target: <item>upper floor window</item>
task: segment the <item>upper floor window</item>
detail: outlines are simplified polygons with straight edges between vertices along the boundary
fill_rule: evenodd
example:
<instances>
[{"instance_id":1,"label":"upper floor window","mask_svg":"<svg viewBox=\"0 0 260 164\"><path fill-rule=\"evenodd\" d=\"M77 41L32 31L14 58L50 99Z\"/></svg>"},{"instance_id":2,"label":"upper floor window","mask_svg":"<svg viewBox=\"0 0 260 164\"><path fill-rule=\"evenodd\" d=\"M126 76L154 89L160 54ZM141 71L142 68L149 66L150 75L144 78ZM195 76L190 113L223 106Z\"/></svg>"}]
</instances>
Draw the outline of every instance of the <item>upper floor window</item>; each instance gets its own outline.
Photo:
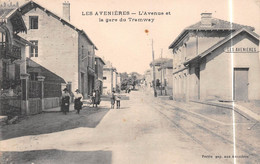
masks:
<instances>
[{"instance_id":1,"label":"upper floor window","mask_svg":"<svg viewBox=\"0 0 260 164\"><path fill-rule=\"evenodd\" d=\"M106 80L107 78L108 77L103 77L103 80Z\"/></svg>"},{"instance_id":2,"label":"upper floor window","mask_svg":"<svg viewBox=\"0 0 260 164\"><path fill-rule=\"evenodd\" d=\"M36 40L31 40L30 42L36 46L34 47L31 46L30 49L30 57L38 57L38 41Z\"/></svg>"},{"instance_id":3,"label":"upper floor window","mask_svg":"<svg viewBox=\"0 0 260 164\"><path fill-rule=\"evenodd\" d=\"M30 29L38 29L38 16L29 16L29 25Z\"/></svg>"}]
</instances>

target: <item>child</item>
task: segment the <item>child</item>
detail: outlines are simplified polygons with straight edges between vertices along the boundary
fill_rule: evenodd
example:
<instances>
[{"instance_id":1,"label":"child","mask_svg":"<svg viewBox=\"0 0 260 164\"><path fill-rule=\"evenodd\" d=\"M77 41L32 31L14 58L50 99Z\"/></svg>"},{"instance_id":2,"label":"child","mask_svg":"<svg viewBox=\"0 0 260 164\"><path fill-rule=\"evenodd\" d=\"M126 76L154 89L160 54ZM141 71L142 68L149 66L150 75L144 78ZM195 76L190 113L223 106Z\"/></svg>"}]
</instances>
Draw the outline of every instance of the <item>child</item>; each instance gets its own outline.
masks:
<instances>
[{"instance_id":1,"label":"child","mask_svg":"<svg viewBox=\"0 0 260 164\"><path fill-rule=\"evenodd\" d=\"M115 91L112 91L111 100L111 109L114 109L115 99Z\"/></svg>"},{"instance_id":2,"label":"child","mask_svg":"<svg viewBox=\"0 0 260 164\"><path fill-rule=\"evenodd\" d=\"M116 96L116 99L117 109L120 109L120 102L121 98L119 94Z\"/></svg>"}]
</instances>

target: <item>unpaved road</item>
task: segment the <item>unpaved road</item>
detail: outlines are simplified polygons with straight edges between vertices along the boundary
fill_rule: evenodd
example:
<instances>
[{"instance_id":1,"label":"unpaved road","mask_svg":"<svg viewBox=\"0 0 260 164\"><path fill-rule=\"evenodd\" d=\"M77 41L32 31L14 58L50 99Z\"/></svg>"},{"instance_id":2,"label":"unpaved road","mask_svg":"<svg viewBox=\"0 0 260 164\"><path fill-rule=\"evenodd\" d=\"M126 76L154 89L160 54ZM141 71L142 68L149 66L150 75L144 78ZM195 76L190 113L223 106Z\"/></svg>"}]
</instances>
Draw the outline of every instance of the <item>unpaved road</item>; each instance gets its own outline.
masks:
<instances>
[{"instance_id":1,"label":"unpaved road","mask_svg":"<svg viewBox=\"0 0 260 164\"><path fill-rule=\"evenodd\" d=\"M184 164L189 163L193 164L224 163L234 163L234 158L223 157L233 155L232 125L230 121L224 121L215 117L217 114L212 117L198 115L186 112L193 109L188 107L184 110L170 104L166 104L159 100L140 92L131 92L130 96L130 100L121 102L122 109L109 109L109 102L102 102L101 107L97 109L93 108L84 109L79 116L75 112L65 116L60 113L48 113L32 116L14 125L10 125L1 127L1 139L0 143L1 159L0 163L33 163L37 164L56 163L118 164ZM248 157L236 159L237 163L257 163L259 159L257 155L258 149L242 140L238 143L247 145L237 147L237 152ZM259 128L255 131L252 131L251 138L258 142L257 137L252 134L258 134ZM240 118L243 125L251 123ZM218 160L216 156L222 157Z\"/></svg>"}]
</instances>

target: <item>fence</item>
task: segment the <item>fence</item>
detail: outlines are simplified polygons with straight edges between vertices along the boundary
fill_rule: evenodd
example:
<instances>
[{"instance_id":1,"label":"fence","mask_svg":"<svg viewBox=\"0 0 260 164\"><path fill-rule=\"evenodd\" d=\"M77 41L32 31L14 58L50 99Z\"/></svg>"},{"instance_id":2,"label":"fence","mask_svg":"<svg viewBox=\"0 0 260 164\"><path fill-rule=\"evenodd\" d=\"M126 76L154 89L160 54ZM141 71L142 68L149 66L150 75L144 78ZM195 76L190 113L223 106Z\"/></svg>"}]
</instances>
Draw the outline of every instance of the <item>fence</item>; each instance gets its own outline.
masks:
<instances>
[{"instance_id":1,"label":"fence","mask_svg":"<svg viewBox=\"0 0 260 164\"><path fill-rule=\"evenodd\" d=\"M28 81L28 97L31 98L40 98L41 96L41 82L37 81Z\"/></svg>"},{"instance_id":2,"label":"fence","mask_svg":"<svg viewBox=\"0 0 260 164\"><path fill-rule=\"evenodd\" d=\"M44 82L44 98L59 97L61 97L62 92L61 91L61 85L62 84L58 83Z\"/></svg>"}]
</instances>

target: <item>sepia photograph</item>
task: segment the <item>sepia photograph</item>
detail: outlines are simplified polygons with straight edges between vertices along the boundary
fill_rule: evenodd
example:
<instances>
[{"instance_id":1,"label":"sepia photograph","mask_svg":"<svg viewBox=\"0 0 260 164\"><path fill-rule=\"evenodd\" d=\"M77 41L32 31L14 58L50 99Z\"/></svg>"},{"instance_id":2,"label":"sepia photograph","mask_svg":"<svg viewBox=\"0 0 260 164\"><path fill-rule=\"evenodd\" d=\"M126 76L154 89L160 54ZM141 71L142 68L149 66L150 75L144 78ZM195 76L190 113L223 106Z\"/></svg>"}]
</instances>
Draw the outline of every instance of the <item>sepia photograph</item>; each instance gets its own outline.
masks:
<instances>
[{"instance_id":1,"label":"sepia photograph","mask_svg":"<svg viewBox=\"0 0 260 164\"><path fill-rule=\"evenodd\" d=\"M160 0L141 0L137 1L129 0L0 0L0 164L7 164L260 164L260 55L259 51L260 19L260 0Z\"/></svg>"}]
</instances>

